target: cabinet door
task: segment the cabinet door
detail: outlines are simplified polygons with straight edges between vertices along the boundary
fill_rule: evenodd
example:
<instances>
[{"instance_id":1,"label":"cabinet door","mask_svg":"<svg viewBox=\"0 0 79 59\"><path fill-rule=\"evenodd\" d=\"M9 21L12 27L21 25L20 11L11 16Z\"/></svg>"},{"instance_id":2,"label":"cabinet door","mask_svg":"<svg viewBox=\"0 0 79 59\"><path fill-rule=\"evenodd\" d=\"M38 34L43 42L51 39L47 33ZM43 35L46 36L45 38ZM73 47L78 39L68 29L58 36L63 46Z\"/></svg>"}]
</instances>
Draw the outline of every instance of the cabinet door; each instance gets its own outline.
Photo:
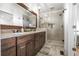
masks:
<instances>
[{"instance_id":1,"label":"cabinet door","mask_svg":"<svg viewBox=\"0 0 79 59\"><path fill-rule=\"evenodd\" d=\"M35 35L35 49L36 53L41 49L45 42L45 32L41 32L36 34Z\"/></svg>"},{"instance_id":2,"label":"cabinet door","mask_svg":"<svg viewBox=\"0 0 79 59\"><path fill-rule=\"evenodd\" d=\"M26 43L24 42L25 43L18 44L17 49L17 56L26 56L26 52L27 54L26 50L27 46L26 48Z\"/></svg>"},{"instance_id":3,"label":"cabinet door","mask_svg":"<svg viewBox=\"0 0 79 59\"><path fill-rule=\"evenodd\" d=\"M1 40L1 55L4 56L16 56L16 38L7 38L9 39L5 39Z\"/></svg>"},{"instance_id":4,"label":"cabinet door","mask_svg":"<svg viewBox=\"0 0 79 59\"><path fill-rule=\"evenodd\" d=\"M16 56L16 47L11 47L13 48L4 49L6 50L1 51L1 55L4 56Z\"/></svg>"},{"instance_id":5,"label":"cabinet door","mask_svg":"<svg viewBox=\"0 0 79 59\"><path fill-rule=\"evenodd\" d=\"M40 49L40 43L41 45L40 40L39 33L38 33L36 34L35 35L35 48L36 54Z\"/></svg>"},{"instance_id":6,"label":"cabinet door","mask_svg":"<svg viewBox=\"0 0 79 59\"><path fill-rule=\"evenodd\" d=\"M32 39L27 45L27 56L33 56L34 54L34 41Z\"/></svg>"},{"instance_id":7,"label":"cabinet door","mask_svg":"<svg viewBox=\"0 0 79 59\"><path fill-rule=\"evenodd\" d=\"M45 41L45 32L42 32L40 36L41 38L40 37L41 43L41 47L44 45Z\"/></svg>"},{"instance_id":8,"label":"cabinet door","mask_svg":"<svg viewBox=\"0 0 79 59\"><path fill-rule=\"evenodd\" d=\"M38 42L38 37L39 39L38 34L35 34L35 49L37 49L39 47Z\"/></svg>"}]
</instances>

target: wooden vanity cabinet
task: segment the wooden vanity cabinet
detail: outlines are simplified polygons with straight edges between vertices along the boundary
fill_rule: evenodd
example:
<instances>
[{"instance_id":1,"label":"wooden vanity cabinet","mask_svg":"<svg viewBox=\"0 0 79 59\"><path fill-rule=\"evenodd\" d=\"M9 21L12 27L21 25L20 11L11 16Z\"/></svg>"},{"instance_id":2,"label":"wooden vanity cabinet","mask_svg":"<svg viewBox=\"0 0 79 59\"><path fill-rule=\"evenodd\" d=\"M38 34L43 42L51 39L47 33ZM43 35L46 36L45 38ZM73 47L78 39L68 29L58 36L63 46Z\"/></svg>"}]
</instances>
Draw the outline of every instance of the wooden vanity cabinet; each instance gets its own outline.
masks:
<instances>
[{"instance_id":1,"label":"wooden vanity cabinet","mask_svg":"<svg viewBox=\"0 0 79 59\"><path fill-rule=\"evenodd\" d=\"M35 36L35 53L37 53L40 49L40 39L39 41L40 38L38 33L36 33Z\"/></svg>"},{"instance_id":2,"label":"wooden vanity cabinet","mask_svg":"<svg viewBox=\"0 0 79 59\"><path fill-rule=\"evenodd\" d=\"M16 47L12 47L7 49L6 49L3 51L1 51L1 56L16 56Z\"/></svg>"},{"instance_id":3,"label":"wooden vanity cabinet","mask_svg":"<svg viewBox=\"0 0 79 59\"><path fill-rule=\"evenodd\" d=\"M2 39L1 42L1 56L16 56L16 38L10 38L6 39Z\"/></svg>"},{"instance_id":4,"label":"wooden vanity cabinet","mask_svg":"<svg viewBox=\"0 0 79 59\"><path fill-rule=\"evenodd\" d=\"M34 54L34 43L31 41L30 41L27 43L25 42L18 45L17 50L17 56L33 56Z\"/></svg>"},{"instance_id":5,"label":"wooden vanity cabinet","mask_svg":"<svg viewBox=\"0 0 79 59\"><path fill-rule=\"evenodd\" d=\"M35 55L39 50L40 52L40 50L43 46L45 42L45 32L39 32L41 33L36 33L35 36Z\"/></svg>"},{"instance_id":6,"label":"wooden vanity cabinet","mask_svg":"<svg viewBox=\"0 0 79 59\"><path fill-rule=\"evenodd\" d=\"M40 47L42 47L44 45L45 41L45 32L41 32L40 35L40 44L41 42Z\"/></svg>"},{"instance_id":7,"label":"wooden vanity cabinet","mask_svg":"<svg viewBox=\"0 0 79 59\"><path fill-rule=\"evenodd\" d=\"M17 56L26 56L26 43L24 42L18 45L17 46Z\"/></svg>"},{"instance_id":8,"label":"wooden vanity cabinet","mask_svg":"<svg viewBox=\"0 0 79 59\"><path fill-rule=\"evenodd\" d=\"M34 56L35 55L34 52L34 41L32 40L33 41L29 41L29 43L27 45L27 56Z\"/></svg>"},{"instance_id":9,"label":"wooden vanity cabinet","mask_svg":"<svg viewBox=\"0 0 79 59\"><path fill-rule=\"evenodd\" d=\"M40 32L38 33L37 33L26 35L21 36L14 38L2 39L1 42L1 56L33 56L37 54L43 46L45 42L45 32Z\"/></svg>"},{"instance_id":10,"label":"wooden vanity cabinet","mask_svg":"<svg viewBox=\"0 0 79 59\"><path fill-rule=\"evenodd\" d=\"M34 55L34 35L28 35L26 36L18 37L17 40L17 56L30 56Z\"/></svg>"}]
</instances>

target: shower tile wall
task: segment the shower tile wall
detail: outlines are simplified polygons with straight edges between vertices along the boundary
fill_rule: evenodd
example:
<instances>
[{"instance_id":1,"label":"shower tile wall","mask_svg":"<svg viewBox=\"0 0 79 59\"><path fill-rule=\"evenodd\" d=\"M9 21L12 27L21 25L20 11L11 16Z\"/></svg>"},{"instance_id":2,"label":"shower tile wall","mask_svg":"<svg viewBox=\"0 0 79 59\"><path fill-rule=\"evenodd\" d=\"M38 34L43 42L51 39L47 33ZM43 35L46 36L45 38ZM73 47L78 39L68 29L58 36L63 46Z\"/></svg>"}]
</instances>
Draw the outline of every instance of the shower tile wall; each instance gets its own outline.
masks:
<instances>
[{"instance_id":1,"label":"shower tile wall","mask_svg":"<svg viewBox=\"0 0 79 59\"><path fill-rule=\"evenodd\" d=\"M64 35L63 22L63 13L61 12L49 12L45 13L43 13L42 12L41 17L40 21L41 20L40 26L48 29L48 33L47 31L48 35L47 33L48 37L48 40L63 40L64 39ZM50 23L54 24L52 29L50 26L49 28L48 23ZM62 14L61 16L59 15Z\"/></svg>"}]
</instances>

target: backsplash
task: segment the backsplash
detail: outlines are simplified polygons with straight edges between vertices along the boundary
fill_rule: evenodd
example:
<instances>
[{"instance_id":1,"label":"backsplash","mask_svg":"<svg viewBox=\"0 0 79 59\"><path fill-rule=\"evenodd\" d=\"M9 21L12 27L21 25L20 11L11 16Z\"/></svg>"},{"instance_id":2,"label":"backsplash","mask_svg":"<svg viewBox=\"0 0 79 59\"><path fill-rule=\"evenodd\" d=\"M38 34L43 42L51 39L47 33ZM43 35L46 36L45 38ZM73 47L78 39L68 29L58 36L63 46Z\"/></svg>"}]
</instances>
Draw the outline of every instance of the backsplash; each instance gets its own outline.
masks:
<instances>
[{"instance_id":1,"label":"backsplash","mask_svg":"<svg viewBox=\"0 0 79 59\"><path fill-rule=\"evenodd\" d=\"M1 31L1 35L2 34L10 33L21 32L21 29L2 29Z\"/></svg>"},{"instance_id":2,"label":"backsplash","mask_svg":"<svg viewBox=\"0 0 79 59\"><path fill-rule=\"evenodd\" d=\"M12 25L13 23L13 15L6 12L0 10L0 24L7 24Z\"/></svg>"},{"instance_id":3,"label":"backsplash","mask_svg":"<svg viewBox=\"0 0 79 59\"><path fill-rule=\"evenodd\" d=\"M1 32L1 34L9 33L13 33L13 30L11 29L2 29Z\"/></svg>"}]
</instances>

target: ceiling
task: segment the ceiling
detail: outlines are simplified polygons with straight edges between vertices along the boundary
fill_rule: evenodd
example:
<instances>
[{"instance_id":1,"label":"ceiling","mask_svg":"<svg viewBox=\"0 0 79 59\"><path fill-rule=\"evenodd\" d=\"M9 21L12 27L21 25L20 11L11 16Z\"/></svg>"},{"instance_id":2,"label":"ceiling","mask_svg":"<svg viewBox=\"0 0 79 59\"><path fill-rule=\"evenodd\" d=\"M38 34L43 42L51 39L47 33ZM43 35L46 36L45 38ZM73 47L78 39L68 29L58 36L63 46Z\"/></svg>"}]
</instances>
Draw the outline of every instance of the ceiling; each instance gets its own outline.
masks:
<instances>
[{"instance_id":1,"label":"ceiling","mask_svg":"<svg viewBox=\"0 0 79 59\"><path fill-rule=\"evenodd\" d=\"M64 9L64 3L29 3L30 6L33 6L38 8L39 10L40 8L40 12L46 12L52 10L53 11L60 10Z\"/></svg>"}]
</instances>

